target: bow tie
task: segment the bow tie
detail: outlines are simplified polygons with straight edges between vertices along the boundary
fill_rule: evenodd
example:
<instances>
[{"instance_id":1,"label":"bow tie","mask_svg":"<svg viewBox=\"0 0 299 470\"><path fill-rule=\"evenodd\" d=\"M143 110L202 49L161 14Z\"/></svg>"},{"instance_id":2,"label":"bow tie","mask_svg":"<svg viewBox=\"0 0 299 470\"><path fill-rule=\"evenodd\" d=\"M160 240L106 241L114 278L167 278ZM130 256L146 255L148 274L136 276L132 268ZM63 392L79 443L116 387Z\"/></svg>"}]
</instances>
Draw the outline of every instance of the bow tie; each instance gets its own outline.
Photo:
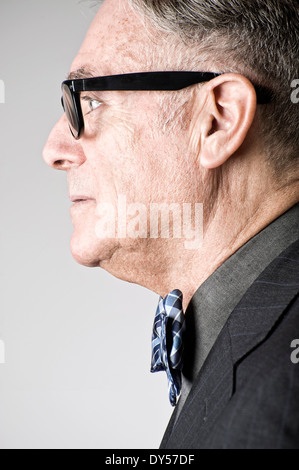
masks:
<instances>
[{"instance_id":1,"label":"bow tie","mask_svg":"<svg viewBox=\"0 0 299 470\"><path fill-rule=\"evenodd\" d=\"M165 370L168 378L168 385L169 399L172 406L175 406L181 391L181 373L183 365L183 335L185 328L185 318L182 305L183 293L179 290L174 290L164 298L160 297L155 317L153 330L152 343L152 353L151 372L156 372Z\"/></svg>"}]
</instances>

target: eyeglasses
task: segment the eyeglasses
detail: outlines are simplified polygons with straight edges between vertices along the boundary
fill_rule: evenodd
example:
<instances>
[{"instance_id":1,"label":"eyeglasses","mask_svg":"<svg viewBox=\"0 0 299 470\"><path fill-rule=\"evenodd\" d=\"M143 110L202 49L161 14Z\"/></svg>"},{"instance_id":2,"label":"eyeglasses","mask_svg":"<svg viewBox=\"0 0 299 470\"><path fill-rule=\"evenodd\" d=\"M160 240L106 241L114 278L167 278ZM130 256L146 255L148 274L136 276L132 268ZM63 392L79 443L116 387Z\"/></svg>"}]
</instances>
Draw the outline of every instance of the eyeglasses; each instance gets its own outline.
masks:
<instances>
[{"instance_id":1,"label":"eyeglasses","mask_svg":"<svg viewBox=\"0 0 299 470\"><path fill-rule=\"evenodd\" d=\"M195 84L209 81L222 74L217 73L203 72L191 72L178 71L174 72L148 72L96 77L83 79L66 80L62 84L62 105L68 120L71 133L76 140L82 135L84 128L84 120L81 106L80 93L84 91L174 91L183 89ZM257 85L253 85L256 91L258 104L266 104L270 102L273 97L271 92L267 89Z\"/></svg>"}]
</instances>

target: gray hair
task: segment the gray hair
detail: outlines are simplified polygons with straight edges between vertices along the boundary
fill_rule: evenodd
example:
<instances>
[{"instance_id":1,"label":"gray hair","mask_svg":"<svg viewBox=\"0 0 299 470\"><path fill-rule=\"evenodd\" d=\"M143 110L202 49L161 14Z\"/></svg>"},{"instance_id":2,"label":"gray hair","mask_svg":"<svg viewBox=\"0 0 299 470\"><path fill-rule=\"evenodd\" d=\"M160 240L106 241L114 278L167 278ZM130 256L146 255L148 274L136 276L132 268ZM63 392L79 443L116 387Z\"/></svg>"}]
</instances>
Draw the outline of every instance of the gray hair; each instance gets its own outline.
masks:
<instances>
[{"instance_id":1,"label":"gray hair","mask_svg":"<svg viewBox=\"0 0 299 470\"><path fill-rule=\"evenodd\" d=\"M185 66L196 70L199 65L204 66L210 57L210 63L217 67L217 71L242 73L255 82L269 87L274 93L274 98L271 104L259 106L257 113L260 132L262 136L265 152L272 164L276 174L281 174L282 170L298 171L298 140L299 104L294 104L291 99L292 90L291 82L299 77L299 59L298 48L299 26L299 0L144 0L129 0L134 9L140 12L152 21L156 27L165 33L173 36L174 40L186 47L186 61Z\"/></svg>"}]
</instances>

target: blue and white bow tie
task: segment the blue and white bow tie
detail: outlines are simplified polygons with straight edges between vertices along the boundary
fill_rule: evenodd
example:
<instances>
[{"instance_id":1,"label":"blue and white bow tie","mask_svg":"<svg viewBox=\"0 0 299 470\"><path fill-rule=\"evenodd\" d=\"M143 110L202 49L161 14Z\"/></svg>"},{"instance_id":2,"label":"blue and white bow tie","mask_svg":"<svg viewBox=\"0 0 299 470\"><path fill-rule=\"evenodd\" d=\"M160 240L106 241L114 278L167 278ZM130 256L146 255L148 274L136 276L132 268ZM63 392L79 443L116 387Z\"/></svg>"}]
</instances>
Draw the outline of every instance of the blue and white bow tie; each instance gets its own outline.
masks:
<instances>
[{"instance_id":1,"label":"blue and white bow tie","mask_svg":"<svg viewBox=\"0 0 299 470\"><path fill-rule=\"evenodd\" d=\"M185 318L182 305L183 293L179 290L174 290L164 298L160 297L155 317L152 340L152 353L151 372L156 372L165 370L168 378L168 389L171 406L175 406L181 391L181 373L183 365L183 335L185 328Z\"/></svg>"}]
</instances>

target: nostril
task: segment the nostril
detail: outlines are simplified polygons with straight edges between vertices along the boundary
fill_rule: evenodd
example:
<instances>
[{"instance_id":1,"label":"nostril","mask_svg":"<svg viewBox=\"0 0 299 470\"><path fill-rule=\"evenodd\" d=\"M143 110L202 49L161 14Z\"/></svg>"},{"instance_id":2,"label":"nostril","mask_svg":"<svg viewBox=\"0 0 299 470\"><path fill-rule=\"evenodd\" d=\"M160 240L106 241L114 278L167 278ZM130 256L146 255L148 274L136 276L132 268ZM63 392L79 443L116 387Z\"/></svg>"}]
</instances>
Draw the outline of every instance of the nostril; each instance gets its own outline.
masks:
<instances>
[{"instance_id":1,"label":"nostril","mask_svg":"<svg viewBox=\"0 0 299 470\"><path fill-rule=\"evenodd\" d=\"M61 170L59 169L64 169L66 162L63 160L56 160L53 164L54 169Z\"/></svg>"}]
</instances>

